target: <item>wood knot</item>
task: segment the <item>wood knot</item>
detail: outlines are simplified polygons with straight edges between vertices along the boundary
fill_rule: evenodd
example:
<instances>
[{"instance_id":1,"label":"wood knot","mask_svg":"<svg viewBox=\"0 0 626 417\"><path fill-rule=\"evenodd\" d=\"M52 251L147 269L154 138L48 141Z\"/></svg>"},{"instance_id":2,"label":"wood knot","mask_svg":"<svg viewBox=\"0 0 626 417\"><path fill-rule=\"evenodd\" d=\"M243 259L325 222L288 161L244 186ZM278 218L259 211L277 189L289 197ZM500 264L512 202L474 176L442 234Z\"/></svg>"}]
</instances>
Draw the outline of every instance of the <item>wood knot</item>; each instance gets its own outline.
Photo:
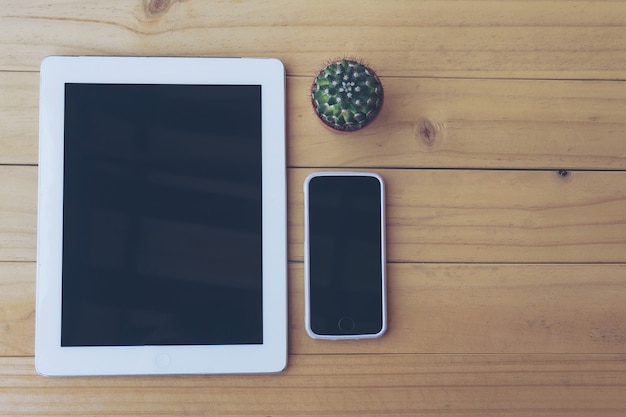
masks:
<instances>
[{"instance_id":1,"label":"wood knot","mask_svg":"<svg viewBox=\"0 0 626 417\"><path fill-rule=\"evenodd\" d=\"M180 0L144 0L144 9L147 16L152 18L161 16L167 12L175 2Z\"/></svg>"},{"instance_id":2,"label":"wood knot","mask_svg":"<svg viewBox=\"0 0 626 417\"><path fill-rule=\"evenodd\" d=\"M422 142L425 146L430 147L434 146L438 136L438 132L436 127L430 120L426 118L421 118L416 124L416 139Z\"/></svg>"},{"instance_id":3,"label":"wood knot","mask_svg":"<svg viewBox=\"0 0 626 417\"><path fill-rule=\"evenodd\" d=\"M560 169L556 171L556 174L558 178L564 181L570 181L572 176L571 172L567 170L563 169Z\"/></svg>"}]
</instances>

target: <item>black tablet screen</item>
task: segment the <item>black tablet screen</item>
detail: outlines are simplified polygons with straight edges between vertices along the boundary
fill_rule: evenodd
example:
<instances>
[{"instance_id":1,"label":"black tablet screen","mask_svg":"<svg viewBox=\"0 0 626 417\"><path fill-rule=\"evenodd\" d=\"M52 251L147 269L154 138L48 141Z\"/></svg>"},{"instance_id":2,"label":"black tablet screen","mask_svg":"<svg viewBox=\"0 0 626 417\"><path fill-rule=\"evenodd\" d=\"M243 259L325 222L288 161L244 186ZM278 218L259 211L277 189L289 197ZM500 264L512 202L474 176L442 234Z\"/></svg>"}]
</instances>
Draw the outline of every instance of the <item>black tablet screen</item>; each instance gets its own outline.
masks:
<instances>
[{"instance_id":1,"label":"black tablet screen","mask_svg":"<svg viewBox=\"0 0 626 417\"><path fill-rule=\"evenodd\" d=\"M107 346L255 344L263 342L262 304L261 117L261 86L94 84L66 84L63 207L62 346Z\"/></svg>"}]
</instances>

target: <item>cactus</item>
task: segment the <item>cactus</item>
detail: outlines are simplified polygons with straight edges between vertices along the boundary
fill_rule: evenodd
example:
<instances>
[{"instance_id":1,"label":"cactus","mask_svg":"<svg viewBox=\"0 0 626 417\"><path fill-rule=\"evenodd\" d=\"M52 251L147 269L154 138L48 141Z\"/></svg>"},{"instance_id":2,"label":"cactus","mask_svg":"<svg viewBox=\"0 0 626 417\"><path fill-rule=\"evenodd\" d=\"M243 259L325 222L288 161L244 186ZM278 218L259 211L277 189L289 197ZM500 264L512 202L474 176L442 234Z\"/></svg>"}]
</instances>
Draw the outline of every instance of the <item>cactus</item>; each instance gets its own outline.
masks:
<instances>
[{"instance_id":1,"label":"cactus","mask_svg":"<svg viewBox=\"0 0 626 417\"><path fill-rule=\"evenodd\" d=\"M351 59L342 59L332 62L320 71L313 83L311 90L311 96L312 104L317 115L327 126L338 131L347 132L358 130L371 123L380 111L383 103L383 88L380 80L373 70L362 63Z\"/></svg>"}]
</instances>

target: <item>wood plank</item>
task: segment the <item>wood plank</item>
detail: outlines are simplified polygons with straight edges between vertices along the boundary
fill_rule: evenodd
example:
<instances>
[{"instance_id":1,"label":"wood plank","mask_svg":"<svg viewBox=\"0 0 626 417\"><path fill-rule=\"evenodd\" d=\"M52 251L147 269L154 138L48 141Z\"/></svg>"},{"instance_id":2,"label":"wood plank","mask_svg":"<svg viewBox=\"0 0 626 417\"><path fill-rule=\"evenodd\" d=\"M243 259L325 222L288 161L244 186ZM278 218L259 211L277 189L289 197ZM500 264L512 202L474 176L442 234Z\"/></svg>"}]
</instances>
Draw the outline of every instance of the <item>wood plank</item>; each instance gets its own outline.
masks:
<instances>
[{"instance_id":1,"label":"wood plank","mask_svg":"<svg viewBox=\"0 0 626 417\"><path fill-rule=\"evenodd\" d=\"M14 263L0 262L0 356L25 356L34 354L35 310L35 262L22 262Z\"/></svg>"},{"instance_id":2,"label":"wood plank","mask_svg":"<svg viewBox=\"0 0 626 417\"><path fill-rule=\"evenodd\" d=\"M291 264L289 270L290 353L295 354L319 354L444 353L626 353L626 325L623 319L626 315L626 265L555 265L389 264L388 269L389 330L385 336L377 340L330 342L310 339L304 330L303 281L303 264ZM34 355L35 263L0 263L0 356Z\"/></svg>"},{"instance_id":3,"label":"wood plank","mask_svg":"<svg viewBox=\"0 0 626 417\"><path fill-rule=\"evenodd\" d=\"M443 414L453 416L479 415L489 417L508 415L517 417L620 416L626 414L626 357L621 355L446 355L315 355L311 356L291 356L287 371L274 375L226 376L45 378L34 375L32 358L0 358L0 413L4 416L60 415L69 416L136 415L165 416L193 415L214 416L235 415L239 416L356 415L373 417L387 415L433 416Z\"/></svg>"},{"instance_id":4,"label":"wood plank","mask_svg":"<svg viewBox=\"0 0 626 417\"><path fill-rule=\"evenodd\" d=\"M335 167L399 167L482 168L626 169L626 122L623 116L626 112L626 83L621 82L425 79L384 78L385 102L382 112L375 122L364 131L350 134L336 134L323 127L314 115L307 92L310 87L310 79L290 77L288 81L289 114L288 118L289 166L306 167L320 166Z\"/></svg>"},{"instance_id":5,"label":"wood plank","mask_svg":"<svg viewBox=\"0 0 626 417\"><path fill-rule=\"evenodd\" d=\"M27 166L0 166L0 261L34 261L36 253L37 189L37 167Z\"/></svg>"},{"instance_id":6,"label":"wood plank","mask_svg":"<svg viewBox=\"0 0 626 417\"><path fill-rule=\"evenodd\" d=\"M145 0L141 3L118 0L86 5L72 0L50 2L36 1L8 1L0 13L0 43L4 53L0 54L0 69L35 71L45 56L53 54L271 56L285 60L290 75L310 75L326 60L347 54L366 57L384 76L447 76L456 77L625 79L626 35L624 16L626 4L620 1L518 1L497 2L482 0L461 2L436 0L418 2L407 0L394 2L394 8L375 0L362 1L357 8L351 0L338 0L333 3L333 10L348 10L349 14L328 12L311 2L194 2L170 0Z\"/></svg>"},{"instance_id":7,"label":"wood plank","mask_svg":"<svg viewBox=\"0 0 626 417\"><path fill-rule=\"evenodd\" d=\"M388 259L394 262L626 262L626 172L534 171L424 170L378 169L387 184L387 227ZM305 177L312 169L289 169L289 240L290 260L303 260L303 199L302 186Z\"/></svg>"},{"instance_id":8,"label":"wood plank","mask_svg":"<svg viewBox=\"0 0 626 417\"><path fill-rule=\"evenodd\" d=\"M36 164L38 159L38 115L39 107L38 103L39 73L32 73L0 72L0 164Z\"/></svg>"},{"instance_id":9,"label":"wood plank","mask_svg":"<svg viewBox=\"0 0 626 417\"><path fill-rule=\"evenodd\" d=\"M626 353L626 304L626 265L545 265L409 264L389 264L387 269L388 277L388 303L389 323L387 332L381 339L333 342L316 340L307 337L304 327L303 265L295 264L290 266L290 352L299 354L340 353L344 354L419 353Z\"/></svg>"},{"instance_id":10,"label":"wood plank","mask_svg":"<svg viewBox=\"0 0 626 417\"><path fill-rule=\"evenodd\" d=\"M626 262L626 172L591 172L569 171L562 176L555 171L376 170L386 179L388 191L388 254L391 262ZM0 166L0 261L34 261L36 245L36 208L37 167ZM302 183L309 169L289 169L289 247L291 260L302 261L303 223Z\"/></svg>"},{"instance_id":11,"label":"wood plank","mask_svg":"<svg viewBox=\"0 0 626 417\"><path fill-rule=\"evenodd\" d=\"M364 132L350 135L336 135L322 127L312 112L308 97L309 77L288 77L288 165L303 167L312 166L492 168L626 169L626 123L623 117L626 112L626 82L603 82L418 79L384 78L387 99L383 112L377 121ZM0 72L0 164L36 164L38 133L38 74Z\"/></svg>"}]
</instances>

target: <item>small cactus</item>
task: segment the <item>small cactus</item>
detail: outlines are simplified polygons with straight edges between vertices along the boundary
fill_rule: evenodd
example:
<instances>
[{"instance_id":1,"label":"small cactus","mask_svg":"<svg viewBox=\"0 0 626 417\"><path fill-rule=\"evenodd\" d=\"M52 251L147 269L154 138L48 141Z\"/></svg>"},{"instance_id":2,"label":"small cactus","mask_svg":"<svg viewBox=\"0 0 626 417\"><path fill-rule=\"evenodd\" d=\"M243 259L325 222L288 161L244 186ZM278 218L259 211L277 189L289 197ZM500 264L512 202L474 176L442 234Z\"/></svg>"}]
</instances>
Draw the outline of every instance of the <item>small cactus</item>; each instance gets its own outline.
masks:
<instances>
[{"instance_id":1,"label":"small cactus","mask_svg":"<svg viewBox=\"0 0 626 417\"><path fill-rule=\"evenodd\" d=\"M342 59L332 62L320 71L313 83L311 90L311 96L312 104L317 115L327 126L338 131L347 132L358 130L369 124L379 113L383 103L383 88L379 78L374 71L360 62L350 59Z\"/></svg>"}]
</instances>

